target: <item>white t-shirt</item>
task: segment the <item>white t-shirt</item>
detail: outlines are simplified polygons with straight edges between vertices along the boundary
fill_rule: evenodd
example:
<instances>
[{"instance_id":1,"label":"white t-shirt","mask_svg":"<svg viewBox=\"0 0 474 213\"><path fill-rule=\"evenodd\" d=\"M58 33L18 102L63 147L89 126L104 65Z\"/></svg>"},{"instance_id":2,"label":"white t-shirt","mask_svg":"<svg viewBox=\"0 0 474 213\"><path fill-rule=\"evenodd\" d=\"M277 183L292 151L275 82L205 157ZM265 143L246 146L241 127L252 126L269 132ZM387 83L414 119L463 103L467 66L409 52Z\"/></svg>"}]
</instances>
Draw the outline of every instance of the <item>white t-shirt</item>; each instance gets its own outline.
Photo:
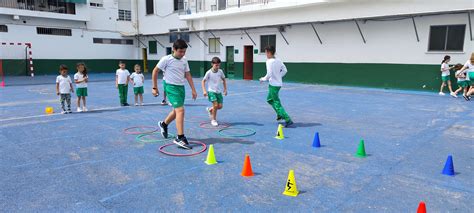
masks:
<instances>
[{"instance_id":1,"label":"white t-shirt","mask_svg":"<svg viewBox=\"0 0 474 213\"><path fill-rule=\"evenodd\" d=\"M118 75L118 84L126 84L127 82L127 77L131 75L130 74L128 70L126 69L117 69L116 74L117 77Z\"/></svg>"},{"instance_id":2,"label":"white t-shirt","mask_svg":"<svg viewBox=\"0 0 474 213\"><path fill-rule=\"evenodd\" d=\"M282 78L286 75L287 71L286 67L281 60L274 58L270 58L272 59L267 59L266 64L267 74L263 78L264 81L269 80L269 84L273 86L282 86Z\"/></svg>"},{"instance_id":3,"label":"white t-shirt","mask_svg":"<svg viewBox=\"0 0 474 213\"><path fill-rule=\"evenodd\" d=\"M225 80L225 75L221 69L220 68L217 72L213 72L211 67L211 69L207 71L203 79L208 83L208 91L210 92L221 93L222 91L221 87L220 86L224 78Z\"/></svg>"},{"instance_id":4,"label":"white t-shirt","mask_svg":"<svg viewBox=\"0 0 474 213\"><path fill-rule=\"evenodd\" d=\"M134 86L135 87L140 87L144 85L144 75L141 73L139 74L135 72L130 75L130 79L133 80Z\"/></svg>"},{"instance_id":5,"label":"white t-shirt","mask_svg":"<svg viewBox=\"0 0 474 213\"><path fill-rule=\"evenodd\" d=\"M463 65L467 67L467 70L464 71L468 74L467 75L466 80L474 80L474 79L470 79L469 74L470 73L474 72L474 66L469 59L468 61Z\"/></svg>"},{"instance_id":6,"label":"white t-shirt","mask_svg":"<svg viewBox=\"0 0 474 213\"><path fill-rule=\"evenodd\" d=\"M466 79L466 77L460 77L462 78L458 77L457 78L458 83L459 82L467 80ZM456 71L455 75L457 76L457 75L461 73L461 70L457 70L459 71Z\"/></svg>"},{"instance_id":7,"label":"white t-shirt","mask_svg":"<svg viewBox=\"0 0 474 213\"><path fill-rule=\"evenodd\" d=\"M442 63L441 68L441 73L442 71L441 75L444 76L448 76L450 75L449 66L447 63Z\"/></svg>"},{"instance_id":8,"label":"white t-shirt","mask_svg":"<svg viewBox=\"0 0 474 213\"><path fill-rule=\"evenodd\" d=\"M158 63L157 67L161 70L165 72L163 74L167 84L178 85L184 85L185 83L185 73L190 71L189 65L185 57L181 58L182 59L177 59L171 55L166 55L168 56L163 56Z\"/></svg>"},{"instance_id":9,"label":"white t-shirt","mask_svg":"<svg viewBox=\"0 0 474 213\"><path fill-rule=\"evenodd\" d=\"M58 75L56 79L56 83L59 83L59 93L62 94L69 94L71 91L71 87L72 81L70 77L69 76L65 77L61 75Z\"/></svg>"},{"instance_id":10,"label":"white t-shirt","mask_svg":"<svg viewBox=\"0 0 474 213\"><path fill-rule=\"evenodd\" d=\"M74 80L83 81L85 79L83 74L78 72L74 75ZM80 83L76 83L76 87L79 88L87 88L87 84L86 82L82 82Z\"/></svg>"}]
</instances>

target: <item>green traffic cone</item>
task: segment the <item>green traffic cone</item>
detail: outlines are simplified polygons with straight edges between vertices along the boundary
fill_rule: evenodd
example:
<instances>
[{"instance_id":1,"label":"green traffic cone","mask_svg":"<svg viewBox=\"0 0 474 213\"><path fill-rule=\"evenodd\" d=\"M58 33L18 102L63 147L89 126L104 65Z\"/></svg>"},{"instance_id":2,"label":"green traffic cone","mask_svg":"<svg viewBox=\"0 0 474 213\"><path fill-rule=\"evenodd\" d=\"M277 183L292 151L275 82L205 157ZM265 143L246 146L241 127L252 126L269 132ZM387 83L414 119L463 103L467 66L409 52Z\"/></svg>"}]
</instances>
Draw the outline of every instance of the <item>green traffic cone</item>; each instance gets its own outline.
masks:
<instances>
[{"instance_id":1,"label":"green traffic cone","mask_svg":"<svg viewBox=\"0 0 474 213\"><path fill-rule=\"evenodd\" d=\"M366 157L365 147L364 144L364 140L361 140L359 145L358 148L357 153L354 155L357 157L362 158Z\"/></svg>"}]
</instances>

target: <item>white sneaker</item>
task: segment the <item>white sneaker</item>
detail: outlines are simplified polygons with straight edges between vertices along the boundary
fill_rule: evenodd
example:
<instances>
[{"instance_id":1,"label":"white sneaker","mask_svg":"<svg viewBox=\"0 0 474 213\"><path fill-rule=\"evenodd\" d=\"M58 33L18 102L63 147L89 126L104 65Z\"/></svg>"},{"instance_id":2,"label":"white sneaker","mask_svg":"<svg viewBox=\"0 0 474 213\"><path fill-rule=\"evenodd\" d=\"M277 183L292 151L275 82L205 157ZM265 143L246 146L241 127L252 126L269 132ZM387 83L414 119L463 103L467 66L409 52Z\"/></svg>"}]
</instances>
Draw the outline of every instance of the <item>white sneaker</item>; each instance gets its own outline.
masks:
<instances>
[{"instance_id":1,"label":"white sneaker","mask_svg":"<svg viewBox=\"0 0 474 213\"><path fill-rule=\"evenodd\" d=\"M442 92L439 92L440 97L441 96L444 96L446 94Z\"/></svg>"},{"instance_id":2,"label":"white sneaker","mask_svg":"<svg viewBox=\"0 0 474 213\"><path fill-rule=\"evenodd\" d=\"M144 105L143 101L140 105L140 106L144 106Z\"/></svg>"},{"instance_id":3,"label":"white sneaker","mask_svg":"<svg viewBox=\"0 0 474 213\"><path fill-rule=\"evenodd\" d=\"M452 92L451 91L450 95L455 98L457 98L457 97L456 93Z\"/></svg>"},{"instance_id":4,"label":"white sneaker","mask_svg":"<svg viewBox=\"0 0 474 213\"><path fill-rule=\"evenodd\" d=\"M217 127L218 125L217 121L216 120L212 120L211 123L212 126Z\"/></svg>"},{"instance_id":5,"label":"white sneaker","mask_svg":"<svg viewBox=\"0 0 474 213\"><path fill-rule=\"evenodd\" d=\"M79 106L77 109L77 112L82 112L83 111Z\"/></svg>"},{"instance_id":6,"label":"white sneaker","mask_svg":"<svg viewBox=\"0 0 474 213\"><path fill-rule=\"evenodd\" d=\"M137 103L135 103L135 106L139 106L139 104Z\"/></svg>"},{"instance_id":7,"label":"white sneaker","mask_svg":"<svg viewBox=\"0 0 474 213\"><path fill-rule=\"evenodd\" d=\"M169 106L173 106L172 105L169 101L168 104Z\"/></svg>"},{"instance_id":8,"label":"white sneaker","mask_svg":"<svg viewBox=\"0 0 474 213\"><path fill-rule=\"evenodd\" d=\"M82 112L87 112L89 110L84 106L82 110L84 111Z\"/></svg>"},{"instance_id":9,"label":"white sneaker","mask_svg":"<svg viewBox=\"0 0 474 213\"><path fill-rule=\"evenodd\" d=\"M210 107L206 107L206 110L208 114L209 118L212 118L211 109Z\"/></svg>"},{"instance_id":10,"label":"white sneaker","mask_svg":"<svg viewBox=\"0 0 474 213\"><path fill-rule=\"evenodd\" d=\"M67 111L63 111L65 110L61 111L61 114L67 114Z\"/></svg>"}]
</instances>

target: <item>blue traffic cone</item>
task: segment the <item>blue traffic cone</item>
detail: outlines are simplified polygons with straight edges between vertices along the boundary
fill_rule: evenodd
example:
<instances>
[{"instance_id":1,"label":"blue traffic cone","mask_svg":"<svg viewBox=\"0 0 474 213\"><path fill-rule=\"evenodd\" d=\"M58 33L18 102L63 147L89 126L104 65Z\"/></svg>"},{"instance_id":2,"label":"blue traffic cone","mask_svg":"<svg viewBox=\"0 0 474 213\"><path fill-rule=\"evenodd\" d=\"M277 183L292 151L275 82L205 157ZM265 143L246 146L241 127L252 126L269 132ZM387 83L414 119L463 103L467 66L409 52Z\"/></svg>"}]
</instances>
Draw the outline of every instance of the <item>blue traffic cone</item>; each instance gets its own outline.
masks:
<instances>
[{"instance_id":1,"label":"blue traffic cone","mask_svg":"<svg viewBox=\"0 0 474 213\"><path fill-rule=\"evenodd\" d=\"M316 131L314 138L312 146L316 148L320 148L321 146L319 137L319 133L317 132Z\"/></svg>"},{"instance_id":2,"label":"blue traffic cone","mask_svg":"<svg viewBox=\"0 0 474 213\"><path fill-rule=\"evenodd\" d=\"M449 155L446 161L442 174L452 176L456 175L455 174L454 169L453 160L451 155Z\"/></svg>"}]
</instances>

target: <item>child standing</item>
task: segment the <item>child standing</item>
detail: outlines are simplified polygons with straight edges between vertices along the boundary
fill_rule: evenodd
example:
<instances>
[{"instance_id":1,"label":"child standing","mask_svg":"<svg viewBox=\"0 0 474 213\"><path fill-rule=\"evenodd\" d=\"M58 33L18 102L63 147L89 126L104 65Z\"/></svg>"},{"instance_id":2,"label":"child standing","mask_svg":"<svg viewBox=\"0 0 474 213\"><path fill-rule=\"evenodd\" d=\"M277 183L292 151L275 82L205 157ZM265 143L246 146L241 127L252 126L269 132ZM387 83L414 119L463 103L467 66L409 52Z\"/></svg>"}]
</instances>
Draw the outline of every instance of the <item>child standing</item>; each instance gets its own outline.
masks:
<instances>
[{"instance_id":1,"label":"child standing","mask_svg":"<svg viewBox=\"0 0 474 213\"><path fill-rule=\"evenodd\" d=\"M158 124L161 130L161 133L164 138L168 138L168 126L172 121L176 120L177 135L173 142L180 147L187 149L192 149L187 139L184 134L184 116L185 112L184 108L185 90L184 84L186 79L187 80L192 90L192 98L195 100L197 96L187 60L184 58L188 45L183 39L177 39L173 45L173 54L162 57L156 67L154 68L152 76L152 93L155 97L159 95L159 92L157 84L157 77L160 70L165 71L164 76L166 80L165 92L173 108L164 121L160 121Z\"/></svg>"},{"instance_id":2,"label":"child standing","mask_svg":"<svg viewBox=\"0 0 474 213\"><path fill-rule=\"evenodd\" d=\"M131 83L132 83L134 87L135 101L135 106L143 106L143 99L144 87L143 89L144 81L144 76L141 72L141 68L140 65L136 64L134 67L134 71L135 71L130 77ZM138 102L138 96L140 99L140 105Z\"/></svg>"},{"instance_id":3,"label":"child standing","mask_svg":"<svg viewBox=\"0 0 474 213\"><path fill-rule=\"evenodd\" d=\"M474 93L474 52L472 52L471 55L470 59L467 61L461 69L460 71L463 73L466 73L466 77L467 85L470 85L470 89L467 90L469 91L465 94L464 98L467 100L470 100L470 96Z\"/></svg>"},{"instance_id":4,"label":"child standing","mask_svg":"<svg viewBox=\"0 0 474 213\"><path fill-rule=\"evenodd\" d=\"M76 65L77 72L74 76L74 81L76 84L76 94L78 98L77 101L77 112L87 111L86 104L86 98L88 94L87 91L87 84L88 80L87 69L84 63L81 62ZM81 98L83 102L83 106L81 110L81 107Z\"/></svg>"},{"instance_id":5,"label":"child standing","mask_svg":"<svg viewBox=\"0 0 474 213\"><path fill-rule=\"evenodd\" d=\"M449 91L450 91L450 95L454 97L457 97L453 91L452 88L450 78L450 69L453 67L449 67L450 57L449 55L446 55L443 60L441 66L441 70L440 68L441 73L442 83L440 89L439 95L445 96L445 93L443 93L443 89L446 85L446 83L447 83Z\"/></svg>"},{"instance_id":6,"label":"child standing","mask_svg":"<svg viewBox=\"0 0 474 213\"><path fill-rule=\"evenodd\" d=\"M267 97L267 101L273 108L277 114L277 120L285 120L285 128L293 124L293 122L282 106L279 97L279 92L282 86L282 78L286 75L287 71L286 67L281 60L275 58L275 47L271 46L265 47L265 51L267 58L266 64L267 74L263 77L258 80L263 81L269 81L269 92Z\"/></svg>"},{"instance_id":7,"label":"child standing","mask_svg":"<svg viewBox=\"0 0 474 213\"><path fill-rule=\"evenodd\" d=\"M223 97L221 92L220 83L223 82L223 87L224 87L223 91L224 95L227 95L227 89L224 72L220 69L220 65L221 61L218 57L214 57L211 62L212 68L208 71L206 73L202 81L202 85L203 95L208 97L208 100L212 103L212 107L207 107L206 109L211 119L211 125L215 127L219 125L218 124L216 118L217 114L217 110L222 109L223 105ZM208 82L208 89L206 92L205 85L206 82Z\"/></svg>"},{"instance_id":8,"label":"child standing","mask_svg":"<svg viewBox=\"0 0 474 213\"><path fill-rule=\"evenodd\" d=\"M126 66L124 62L120 61L119 64L119 69L117 69L116 74L116 88L118 88L119 92L120 102L121 106L129 106L129 104L127 102L128 88L128 84L130 80L130 75L129 71L124 67Z\"/></svg>"},{"instance_id":9,"label":"child standing","mask_svg":"<svg viewBox=\"0 0 474 213\"><path fill-rule=\"evenodd\" d=\"M60 65L60 74L56 79L56 91L58 96L60 96L61 107L62 111L61 114L63 114L72 113L71 108L71 92L74 93L71 79L68 75L68 69L66 65ZM67 108L66 109L65 104L67 104Z\"/></svg>"}]
</instances>

